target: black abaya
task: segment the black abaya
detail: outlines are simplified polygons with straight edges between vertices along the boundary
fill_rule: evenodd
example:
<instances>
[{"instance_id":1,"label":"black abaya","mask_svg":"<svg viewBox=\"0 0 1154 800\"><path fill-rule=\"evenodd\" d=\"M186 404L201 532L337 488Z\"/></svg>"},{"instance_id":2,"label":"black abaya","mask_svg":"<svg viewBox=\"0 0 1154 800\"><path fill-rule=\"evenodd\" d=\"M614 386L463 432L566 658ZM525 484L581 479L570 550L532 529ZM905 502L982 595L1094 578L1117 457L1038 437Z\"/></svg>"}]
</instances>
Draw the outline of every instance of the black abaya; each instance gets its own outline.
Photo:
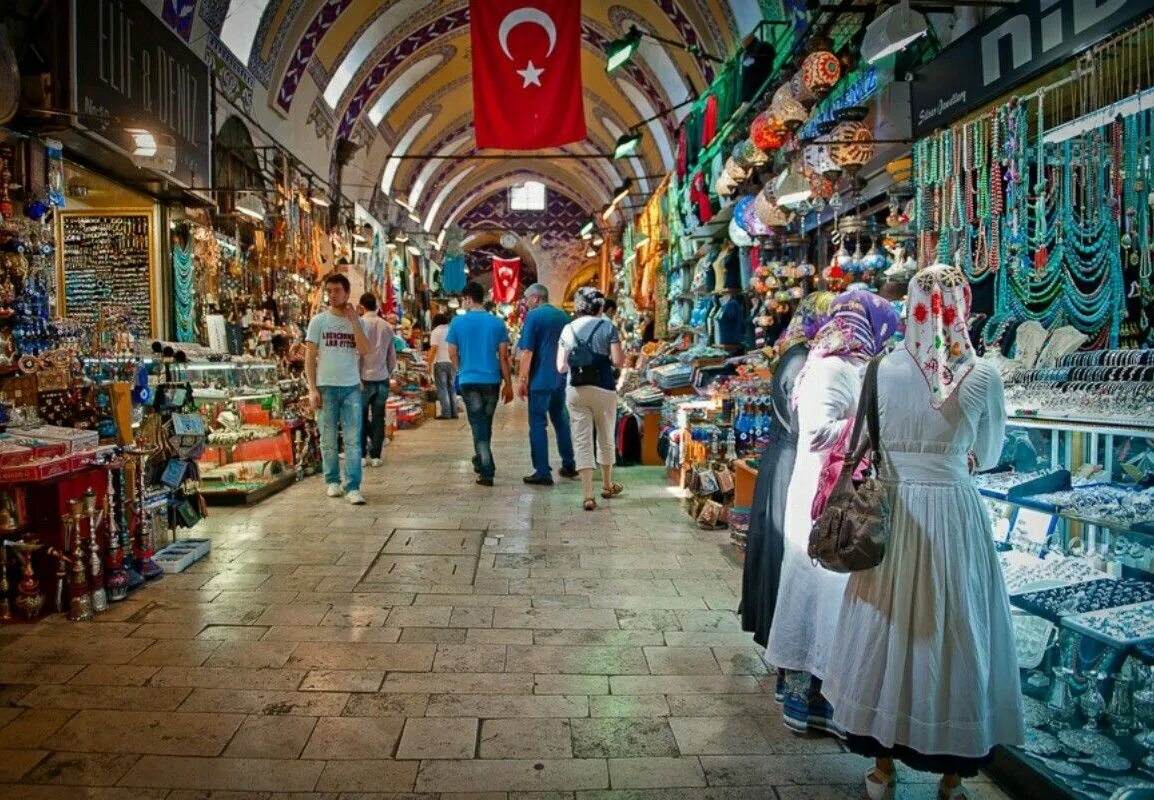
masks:
<instances>
[{"instance_id":1,"label":"black abaya","mask_svg":"<svg viewBox=\"0 0 1154 800\"><path fill-rule=\"evenodd\" d=\"M743 630L754 633L754 642L765 647L775 610L784 546L784 516L787 494L797 450L796 420L791 400L794 384L809 353L808 343L798 343L782 353L772 379L770 389L773 417L769 440L762 453L752 504L743 574L741 613Z\"/></svg>"}]
</instances>

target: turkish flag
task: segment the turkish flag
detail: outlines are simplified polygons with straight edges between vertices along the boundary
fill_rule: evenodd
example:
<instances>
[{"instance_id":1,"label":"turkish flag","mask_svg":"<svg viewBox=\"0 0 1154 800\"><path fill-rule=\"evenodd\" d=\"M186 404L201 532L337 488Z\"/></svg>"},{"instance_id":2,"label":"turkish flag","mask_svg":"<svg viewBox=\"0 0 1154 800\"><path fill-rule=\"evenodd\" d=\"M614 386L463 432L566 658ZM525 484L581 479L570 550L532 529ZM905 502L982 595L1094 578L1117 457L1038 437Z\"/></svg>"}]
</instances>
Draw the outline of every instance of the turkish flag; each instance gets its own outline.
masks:
<instances>
[{"instance_id":1,"label":"turkish flag","mask_svg":"<svg viewBox=\"0 0 1154 800\"><path fill-rule=\"evenodd\" d=\"M586 138L581 79L581 9L579 0L470 0L475 135L477 147L526 150L554 147Z\"/></svg>"},{"instance_id":2,"label":"turkish flag","mask_svg":"<svg viewBox=\"0 0 1154 800\"><path fill-rule=\"evenodd\" d=\"M516 301L519 282L520 258L504 259L492 256L493 278L492 297L496 303L512 303Z\"/></svg>"}]
</instances>

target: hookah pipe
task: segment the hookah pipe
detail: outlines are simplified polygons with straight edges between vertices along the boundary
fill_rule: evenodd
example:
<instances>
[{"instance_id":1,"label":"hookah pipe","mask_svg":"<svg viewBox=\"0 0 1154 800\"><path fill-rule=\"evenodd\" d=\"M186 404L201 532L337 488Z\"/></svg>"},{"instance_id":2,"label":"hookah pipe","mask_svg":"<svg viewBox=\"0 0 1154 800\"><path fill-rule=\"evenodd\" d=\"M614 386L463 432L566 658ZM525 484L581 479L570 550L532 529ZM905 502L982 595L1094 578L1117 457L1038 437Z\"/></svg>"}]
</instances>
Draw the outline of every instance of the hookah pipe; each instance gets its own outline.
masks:
<instances>
[{"instance_id":1,"label":"hookah pipe","mask_svg":"<svg viewBox=\"0 0 1154 800\"><path fill-rule=\"evenodd\" d=\"M14 621L11 604L8 594L10 587L8 576L7 545L5 540L0 546L0 623L9 623Z\"/></svg>"},{"instance_id":2,"label":"hookah pipe","mask_svg":"<svg viewBox=\"0 0 1154 800\"><path fill-rule=\"evenodd\" d=\"M35 619L39 614L43 606L45 598L41 593L39 584L36 578L32 563L32 554L43 546L38 542L4 540L3 545L13 549L22 565L22 578L18 585L18 593L15 605L25 619L30 621Z\"/></svg>"},{"instance_id":3,"label":"hookah pipe","mask_svg":"<svg viewBox=\"0 0 1154 800\"><path fill-rule=\"evenodd\" d=\"M86 518L88 522L89 536L88 545L89 549L88 558L92 605L94 612L100 613L108 609L109 603L105 586L103 565L99 550L97 533L103 514L97 511L95 492L89 486L83 497L83 501L77 500L71 501L78 532L81 518Z\"/></svg>"},{"instance_id":4,"label":"hookah pipe","mask_svg":"<svg viewBox=\"0 0 1154 800\"><path fill-rule=\"evenodd\" d=\"M127 579L125 594L129 591L136 589L145 582L143 576L137 571L133 562L132 551L131 530L128 523L128 480L124 463L116 472L119 521L119 548L121 552L120 567Z\"/></svg>"},{"instance_id":5,"label":"hookah pipe","mask_svg":"<svg viewBox=\"0 0 1154 800\"><path fill-rule=\"evenodd\" d=\"M152 517L147 505L147 467L149 459L157 450L153 447L128 447L125 452L137 458L136 493L137 497L134 505L135 523L138 545L133 548L137 569L144 580L154 580L163 576L164 572L153 560L154 551Z\"/></svg>"},{"instance_id":6,"label":"hookah pipe","mask_svg":"<svg viewBox=\"0 0 1154 800\"><path fill-rule=\"evenodd\" d=\"M84 552L79 530L75 530L75 541L70 561L69 594L69 603L68 620L73 621L87 621L93 618L91 591L84 562ZM72 514L62 516L66 534L66 541L70 539L77 521Z\"/></svg>"},{"instance_id":7,"label":"hookah pipe","mask_svg":"<svg viewBox=\"0 0 1154 800\"><path fill-rule=\"evenodd\" d=\"M64 585L68 574L67 565L72 564L72 559L61 549L53 546L49 546L46 551L48 555L57 560L57 570L55 574L57 580L55 600L55 609L57 613L64 613L63 599Z\"/></svg>"},{"instance_id":8,"label":"hookah pipe","mask_svg":"<svg viewBox=\"0 0 1154 800\"><path fill-rule=\"evenodd\" d=\"M111 602L123 600L127 597L129 578L124 562L125 555L121 543L116 514L112 513L112 501L114 490L113 469L108 471L108 485L104 500L103 515L108 519L108 572L106 582L108 598Z\"/></svg>"}]
</instances>

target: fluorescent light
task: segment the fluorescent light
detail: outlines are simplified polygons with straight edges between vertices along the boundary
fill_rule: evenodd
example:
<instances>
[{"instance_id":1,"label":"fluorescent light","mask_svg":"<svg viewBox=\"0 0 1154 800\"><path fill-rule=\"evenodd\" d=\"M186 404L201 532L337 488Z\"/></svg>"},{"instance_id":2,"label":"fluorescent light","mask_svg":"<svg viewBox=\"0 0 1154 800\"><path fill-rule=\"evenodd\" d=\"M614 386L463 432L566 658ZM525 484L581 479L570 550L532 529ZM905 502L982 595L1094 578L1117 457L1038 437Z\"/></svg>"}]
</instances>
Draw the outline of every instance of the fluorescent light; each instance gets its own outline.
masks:
<instances>
[{"instance_id":1,"label":"fluorescent light","mask_svg":"<svg viewBox=\"0 0 1154 800\"><path fill-rule=\"evenodd\" d=\"M787 208L798 205L809 200L812 195L812 189L802 177L791 169L787 169L778 178L774 187L774 194L778 205Z\"/></svg>"},{"instance_id":2,"label":"fluorescent light","mask_svg":"<svg viewBox=\"0 0 1154 800\"><path fill-rule=\"evenodd\" d=\"M320 188L314 188L310 190L309 199L310 204L321 207L330 207L331 203L329 198Z\"/></svg>"},{"instance_id":3,"label":"fluorescent light","mask_svg":"<svg viewBox=\"0 0 1154 800\"><path fill-rule=\"evenodd\" d=\"M369 247L361 245L353 246L353 251L357 253L368 254L372 254L372 249Z\"/></svg>"},{"instance_id":4,"label":"fluorescent light","mask_svg":"<svg viewBox=\"0 0 1154 800\"><path fill-rule=\"evenodd\" d=\"M237 198L235 205L236 212L258 221L263 221L265 216L265 208L261 199L253 193L241 193Z\"/></svg>"},{"instance_id":5,"label":"fluorescent light","mask_svg":"<svg viewBox=\"0 0 1154 800\"><path fill-rule=\"evenodd\" d=\"M580 230L580 235L584 238L591 238L595 223L593 219L588 219L582 226Z\"/></svg>"},{"instance_id":6,"label":"fluorescent light","mask_svg":"<svg viewBox=\"0 0 1154 800\"><path fill-rule=\"evenodd\" d=\"M543 235L539 232L532 237L531 242L534 245L538 244L541 240L542 236Z\"/></svg>"},{"instance_id":7,"label":"fluorescent light","mask_svg":"<svg viewBox=\"0 0 1154 800\"><path fill-rule=\"evenodd\" d=\"M396 204L405 210L409 212L413 211L413 207L407 202L399 198L391 198Z\"/></svg>"},{"instance_id":8,"label":"fluorescent light","mask_svg":"<svg viewBox=\"0 0 1154 800\"><path fill-rule=\"evenodd\" d=\"M616 160L625 158L635 153L639 147L642 137L640 132L625 134L618 138L614 147L613 158Z\"/></svg>"},{"instance_id":9,"label":"fluorescent light","mask_svg":"<svg viewBox=\"0 0 1154 800\"><path fill-rule=\"evenodd\" d=\"M393 237L395 242L403 243L407 242L409 239L407 232L403 230L398 230Z\"/></svg>"},{"instance_id":10,"label":"fluorescent light","mask_svg":"<svg viewBox=\"0 0 1154 800\"><path fill-rule=\"evenodd\" d=\"M409 253L415 256L420 256L422 253L421 249L415 244L409 244L406 249Z\"/></svg>"},{"instance_id":11,"label":"fluorescent light","mask_svg":"<svg viewBox=\"0 0 1154 800\"><path fill-rule=\"evenodd\" d=\"M887 9L868 25L864 34L861 47L862 58L869 63L873 63L887 56L898 52L928 33L928 22L924 15L911 9L908 0L900 0L897 4Z\"/></svg>"},{"instance_id":12,"label":"fluorescent light","mask_svg":"<svg viewBox=\"0 0 1154 800\"><path fill-rule=\"evenodd\" d=\"M638 250L643 247L648 245L651 242L650 237L646 235L642 235L634 244L634 249Z\"/></svg>"},{"instance_id":13,"label":"fluorescent light","mask_svg":"<svg viewBox=\"0 0 1154 800\"><path fill-rule=\"evenodd\" d=\"M397 244L395 242L389 241L386 246L388 250L394 250L397 248Z\"/></svg>"},{"instance_id":14,"label":"fluorescent light","mask_svg":"<svg viewBox=\"0 0 1154 800\"><path fill-rule=\"evenodd\" d=\"M604 242L603 236L597 235L592 238L592 242L593 246L597 246L597 247L601 246Z\"/></svg>"},{"instance_id":15,"label":"fluorescent light","mask_svg":"<svg viewBox=\"0 0 1154 800\"><path fill-rule=\"evenodd\" d=\"M412 212L408 213L408 218L414 222L420 224L421 221L419 216Z\"/></svg>"},{"instance_id":16,"label":"fluorescent light","mask_svg":"<svg viewBox=\"0 0 1154 800\"><path fill-rule=\"evenodd\" d=\"M585 254L587 258L592 258L597 256L598 252L594 247L589 247Z\"/></svg>"},{"instance_id":17,"label":"fluorescent light","mask_svg":"<svg viewBox=\"0 0 1154 800\"><path fill-rule=\"evenodd\" d=\"M356 233L352 233L352 237L355 242L366 242L367 240L363 235Z\"/></svg>"},{"instance_id":18,"label":"fluorescent light","mask_svg":"<svg viewBox=\"0 0 1154 800\"><path fill-rule=\"evenodd\" d=\"M624 200L628 195L630 190L631 182L631 178L627 178L624 182L617 190L611 202L611 204L615 206Z\"/></svg>"},{"instance_id":19,"label":"fluorescent light","mask_svg":"<svg viewBox=\"0 0 1154 800\"><path fill-rule=\"evenodd\" d=\"M158 151L158 144L155 135L151 132L145 129L133 128L126 128L125 132L129 134L133 141L132 155L138 157L150 157L156 155Z\"/></svg>"},{"instance_id":20,"label":"fluorescent light","mask_svg":"<svg viewBox=\"0 0 1154 800\"><path fill-rule=\"evenodd\" d=\"M629 63L638 48L642 34L636 27L632 27L625 36L610 43L607 48L606 72L612 72Z\"/></svg>"}]
</instances>

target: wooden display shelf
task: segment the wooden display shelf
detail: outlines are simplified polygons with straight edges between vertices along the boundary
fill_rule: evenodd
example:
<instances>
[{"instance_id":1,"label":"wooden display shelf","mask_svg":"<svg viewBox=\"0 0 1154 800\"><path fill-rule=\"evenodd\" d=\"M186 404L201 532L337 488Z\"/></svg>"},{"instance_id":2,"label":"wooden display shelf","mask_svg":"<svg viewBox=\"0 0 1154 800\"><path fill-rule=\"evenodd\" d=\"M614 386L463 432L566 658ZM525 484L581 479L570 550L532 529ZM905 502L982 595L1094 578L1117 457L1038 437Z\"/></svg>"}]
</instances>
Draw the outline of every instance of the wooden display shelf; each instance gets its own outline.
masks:
<instances>
[{"instance_id":1,"label":"wooden display shelf","mask_svg":"<svg viewBox=\"0 0 1154 800\"><path fill-rule=\"evenodd\" d=\"M252 490L222 488L217 490L202 484L200 488L200 493L210 505L244 505L256 503L288 487L296 482L296 475L294 471L289 471L257 488Z\"/></svg>"}]
</instances>

